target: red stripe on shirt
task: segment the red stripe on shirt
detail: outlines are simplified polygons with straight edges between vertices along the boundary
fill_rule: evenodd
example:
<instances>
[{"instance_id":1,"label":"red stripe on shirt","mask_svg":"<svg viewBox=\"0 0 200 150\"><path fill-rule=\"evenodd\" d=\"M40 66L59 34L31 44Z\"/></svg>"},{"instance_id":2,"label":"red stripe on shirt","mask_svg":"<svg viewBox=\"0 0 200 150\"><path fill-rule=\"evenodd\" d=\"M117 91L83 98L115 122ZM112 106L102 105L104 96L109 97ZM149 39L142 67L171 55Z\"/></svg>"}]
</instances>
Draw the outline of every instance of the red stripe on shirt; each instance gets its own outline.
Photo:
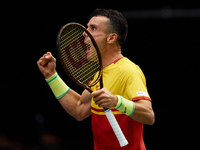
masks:
<instances>
[{"instance_id":1,"label":"red stripe on shirt","mask_svg":"<svg viewBox=\"0 0 200 150\"><path fill-rule=\"evenodd\" d=\"M98 112L104 112L104 110L102 109L97 109L91 106L91 109Z\"/></svg>"},{"instance_id":2,"label":"red stripe on shirt","mask_svg":"<svg viewBox=\"0 0 200 150\"><path fill-rule=\"evenodd\" d=\"M97 109L91 106L91 109L98 112L104 112L104 109ZM113 111L119 111L117 109L113 108L110 109Z\"/></svg>"},{"instance_id":3,"label":"red stripe on shirt","mask_svg":"<svg viewBox=\"0 0 200 150\"><path fill-rule=\"evenodd\" d=\"M119 58L113 62L115 64L116 63L121 59L125 57L121 57Z\"/></svg>"},{"instance_id":4,"label":"red stripe on shirt","mask_svg":"<svg viewBox=\"0 0 200 150\"><path fill-rule=\"evenodd\" d=\"M149 97L143 96L137 96L139 97L135 97L131 100L133 101L142 100L148 100L152 102L152 101Z\"/></svg>"}]
</instances>

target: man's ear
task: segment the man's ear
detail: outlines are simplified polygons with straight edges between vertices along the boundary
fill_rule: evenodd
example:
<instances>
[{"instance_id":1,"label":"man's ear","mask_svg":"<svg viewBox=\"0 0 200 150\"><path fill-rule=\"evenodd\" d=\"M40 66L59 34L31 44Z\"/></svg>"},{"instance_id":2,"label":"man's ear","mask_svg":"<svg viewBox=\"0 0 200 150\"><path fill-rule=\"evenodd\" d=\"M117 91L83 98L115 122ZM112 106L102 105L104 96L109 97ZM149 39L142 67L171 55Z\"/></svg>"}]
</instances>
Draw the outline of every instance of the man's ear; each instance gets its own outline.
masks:
<instances>
[{"instance_id":1,"label":"man's ear","mask_svg":"<svg viewBox=\"0 0 200 150\"><path fill-rule=\"evenodd\" d=\"M112 44L116 42L117 40L117 34L116 33L112 33L108 35L110 36L107 37L107 42L108 44Z\"/></svg>"}]
</instances>

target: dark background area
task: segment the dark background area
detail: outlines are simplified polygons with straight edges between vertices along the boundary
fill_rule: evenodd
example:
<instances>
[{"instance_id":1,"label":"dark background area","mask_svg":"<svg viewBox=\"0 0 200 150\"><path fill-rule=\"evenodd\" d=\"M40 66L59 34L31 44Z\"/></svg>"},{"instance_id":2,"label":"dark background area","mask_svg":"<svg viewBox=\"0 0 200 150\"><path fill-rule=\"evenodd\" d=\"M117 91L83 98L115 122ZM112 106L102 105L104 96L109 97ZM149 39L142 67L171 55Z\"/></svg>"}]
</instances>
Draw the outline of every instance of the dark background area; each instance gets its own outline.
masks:
<instances>
[{"instance_id":1,"label":"dark background area","mask_svg":"<svg viewBox=\"0 0 200 150\"><path fill-rule=\"evenodd\" d=\"M36 62L42 55L48 51L52 52L57 59L57 70L59 74L70 87L80 93L83 89L73 83L63 70L58 57L56 47L56 37L60 28L67 23L72 22L78 22L86 26L92 11L96 8L109 8L121 11L127 19L129 26L129 34L122 50L123 55L139 65L143 71L146 77L148 90L151 97L156 119L154 126L144 125L144 138L147 149L176 149L197 147L197 141L199 133L199 77L198 75L199 67L200 31L200 6L193 2L149 1L109 1L79 1L69 2L54 1L46 3L42 2L28 1L20 2L12 1L6 3L2 1L1 22L1 57L0 61L1 67L1 79L0 83L1 87L0 110L0 150L7 144L9 144L10 149L44 149L50 144L44 142L50 142L52 149L54 146L63 149L93 149L92 133L90 117L81 122L77 121L66 113L54 97L38 68Z\"/></svg>"}]
</instances>

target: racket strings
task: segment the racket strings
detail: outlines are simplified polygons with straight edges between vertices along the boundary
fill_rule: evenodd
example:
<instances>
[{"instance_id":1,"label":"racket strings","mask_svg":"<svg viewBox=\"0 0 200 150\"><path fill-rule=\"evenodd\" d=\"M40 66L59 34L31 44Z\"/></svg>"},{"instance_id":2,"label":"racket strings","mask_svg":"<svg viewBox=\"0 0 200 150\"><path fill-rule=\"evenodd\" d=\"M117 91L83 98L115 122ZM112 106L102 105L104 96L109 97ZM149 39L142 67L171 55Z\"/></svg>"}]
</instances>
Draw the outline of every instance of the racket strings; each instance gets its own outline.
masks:
<instances>
[{"instance_id":1,"label":"racket strings","mask_svg":"<svg viewBox=\"0 0 200 150\"><path fill-rule=\"evenodd\" d=\"M87 66L87 69L84 68L86 67L82 67L82 71L81 74L79 70L75 70L73 66L71 65L70 65L69 61L66 61L67 65L68 63L68 68L74 76L76 78L79 80L84 82L85 83L87 83L87 79L85 82L84 80L84 78L85 80L88 74L92 74L93 72L93 67L96 67L94 63ZM66 56L62 57L66 60L67 59ZM99 67L99 66L100 65L96 66ZM100 70L100 69L101 68L97 69Z\"/></svg>"},{"instance_id":2,"label":"racket strings","mask_svg":"<svg viewBox=\"0 0 200 150\"><path fill-rule=\"evenodd\" d=\"M66 56L70 56L67 58L71 60L72 62L73 60L77 62L79 61L81 62L85 61L89 61L87 60L86 59L86 53L84 52L86 48L84 45L84 47L80 45L80 44L79 42L75 42L72 47L63 48L62 52L64 52L61 54L66 54ZM82 49L84 50L79 50ZM71 50L72 49L74 50Z\"/></svg>"},{"instance_id":3,"label":"racket strings","mask_svg":"<svg viewBox=\"0 0 200 150\"><path fill-rule=\"evenodd\" d=\"M61 35L60 41L61 43L59 44L63 45L61 44L67 42L65 41L69 42L71 42L67 44L73 43L76 39L76 37L77 35L75 34L80 33L80 28L78 28L74 27L76 28L68 27L68 29L63 31Z\"/></svg>"},{"instance_id":4,"label":"racket strings","mask_svg":"<svg viewBox=\"0 0 200 150\"><path fill-rule=\"evenodd\" d=\"M83 36L79 33L82 31L76 29L76 28L71 30L69 29L71 31L68 32L66 31L62 33L60 41L61 47L61 48L65 48L67 44L68 45L69 45L73 43L77 40L77 37L79 37Z\"/></svg>"},{"instance_id":5,"label":"racket strings","mask_svg":"<svg viewBox=\"0 0 200 150\"><path fill-rule=\"evenodd\" d=\"M75 46L74 44L73 47L77 47L76 48L70 51L66 52L65 50L65 53L63 49L62 52L62 53L66 59L67 55L71 55L72 53L72 57L68 58L71 62L72 61L74 60L78 62L78 61L83 62L87 62L88 60L86 58L86 52L85 52L88 47L87 45L83 45L83 44L81 45L80 43L76 42ZM95 52L97 51L92 50L95 51L93 52L92 52L90 57L91 58L89 59L94 61L98 59L97 55L98 54L94 53ZM94 47L90 46L88 46L92 49ZM84 49L82 50L80 52L80 49ZM83 40L83 37L82 38Z\"/></svg>"},{"instance_id":6,"label":"racket strings","mask_svg":"<svg viewBox=\"0 0 200 150\"><path fill-rule=\"evenodd\" d=\"M91 40L89 42L85 43L85 38L83 35L84 30L82 28L78 27L73 28L73 26L71 27L66 29L61 35L60 40L60 44L61 54L67 68L72 76L77 80L83 84L88 85L90 81L94 79L95 74L100 70L100 65L98 57L97 52L92 43Z\"/></svg>"}]
</instances>

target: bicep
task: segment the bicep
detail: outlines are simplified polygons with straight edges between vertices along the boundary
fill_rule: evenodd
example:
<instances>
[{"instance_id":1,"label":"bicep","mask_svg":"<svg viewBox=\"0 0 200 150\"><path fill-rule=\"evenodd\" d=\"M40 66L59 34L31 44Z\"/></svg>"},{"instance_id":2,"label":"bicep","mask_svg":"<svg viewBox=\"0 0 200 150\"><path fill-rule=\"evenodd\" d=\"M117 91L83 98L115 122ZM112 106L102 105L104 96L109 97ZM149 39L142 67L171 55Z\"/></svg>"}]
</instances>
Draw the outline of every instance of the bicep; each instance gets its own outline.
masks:
<instances>
[{"instance_id":1,"label":"bicep","mask_svg":"<svg viewBox=\"0 0 200 150\"><path fill-rule=\"evenodd\" d=\"M82 120L90 116L91 114L91 100L92 98L90 92L86 90L84 90L81 96L81 98L79 102L79 109L78 107L79 111L78 109L79 114L82 114L78 117L80 117L79 120Z\"/></svg>"},{"instance_id":2,"label":"bicep","mask_svg":"<svg viewBox=\"0 0 200 150\"><path fill-rule=\"evenodd\" d=\"M91 93L87 90L85 89L82 93L80 101L82 102L80 103L90 103L91 105L91 100L92 98Z\"/></svg>"}]
</instances>

